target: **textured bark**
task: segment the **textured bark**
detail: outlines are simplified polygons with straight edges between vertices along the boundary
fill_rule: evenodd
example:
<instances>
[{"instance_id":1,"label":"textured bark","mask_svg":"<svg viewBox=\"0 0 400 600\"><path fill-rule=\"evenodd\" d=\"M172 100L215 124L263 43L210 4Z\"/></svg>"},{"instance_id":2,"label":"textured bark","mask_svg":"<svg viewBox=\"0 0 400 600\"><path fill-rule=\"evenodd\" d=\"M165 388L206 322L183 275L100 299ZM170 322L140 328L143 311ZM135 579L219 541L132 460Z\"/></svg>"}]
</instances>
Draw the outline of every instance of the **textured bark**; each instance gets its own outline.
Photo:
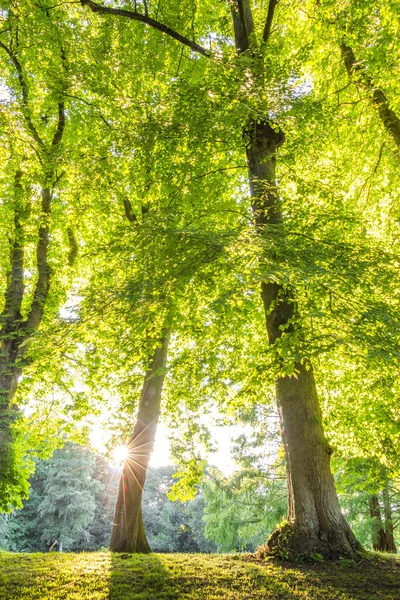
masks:
<instances>
[{"instance_id":1,"label":"textured bark","mask_svg":"<svg viewBox=\"0 0 400 600\"><path fill-rule=\"evenodd\" d=\"M155 349L143 384L136 423L131 437L128 444L129 455L124 464L119 486L110 545L110 549L116 552L147 553L151 551L146 536L143 523L141 505L143 488L145 483L149 461L155 440L160 411L161 398L166 366L169 337L170 332L166 331L159 347Z\"/></svg>"},{"instance_id":2,"label":"textured bark","mask_svg":"<svg viewBox=\"0 0 400 600\"><path fill-rule=\"evenodd\" d=\"M381 89L377 88L367 73L364 66L357 60L351 47L342 42L341 48L342 57L350 79L361 86L369 92L373 104L376 109L383 124L387 132L391 136L397 147L400 147L400 120L394 111L390 108L388 99Z\"/></svg>"},{"instance_id":3,"label":"textured bark","mask_svg":"<svg viewBox=\"0 0 400 600\"><path fill-rule=\"evenodd\" d=\"M323 432L322 419L312 367L308 362L295 364L296 375L278 378L275 385L286 462L288 491L288 519L291 526L289 535L285 532L285 545L290 554L322 553L325 557L351 556L360 548L341 512L330 467L331 451ZM281 204L275 180L276 151L284 141L284 134L266 122L250 122L244 132L247 143L247 154L253 211L257 228L261 235L265 235L265 226L272 226L283 234ZM289 334L294 330L292 320L296 313L295 292L274 282L263 282L261 291L264 306L269 343L274 344L284 333ZM282 537L278 531L271 538L267 549L273 553L282 551Z\"/></svg>"}]
</instances>

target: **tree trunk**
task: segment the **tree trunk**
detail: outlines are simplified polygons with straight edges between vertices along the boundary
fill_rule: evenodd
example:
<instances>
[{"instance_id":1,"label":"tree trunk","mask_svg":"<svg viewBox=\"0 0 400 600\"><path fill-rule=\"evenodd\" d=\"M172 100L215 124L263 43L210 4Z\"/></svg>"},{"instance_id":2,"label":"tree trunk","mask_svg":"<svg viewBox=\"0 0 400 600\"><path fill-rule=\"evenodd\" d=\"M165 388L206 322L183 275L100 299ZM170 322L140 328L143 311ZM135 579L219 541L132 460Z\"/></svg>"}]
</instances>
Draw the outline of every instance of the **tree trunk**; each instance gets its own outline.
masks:
<instances>
[{"instance_id":1,"label":"tree trunk","mask_svg":"<svg viewBox=\"0 0 400 600\"><path fill-rule=\"evenodd\" d=\"M393 553L396 553L397 551L394 539L394 534L392 518L392 511L390 499L388 480L386 480L385 485L383 492L384 511L385 521L385 551Z\"/></svg>"},{"instance_id":2,"label":"tree trunk","mask_svg":"<svg viewBox=\"0 0 400 600\"><path fill-rule=\"evenodd\" d=\"M386 539L385 532L382 520L378 496L373 494L369 499L369 503L370 515L372 520L371 527L371 533L373 549L380 551L385 551L386 547Z\"/></svg>"},{"instance_id":3,"label":"tree trunk","mask_svg":"<svg viewBox=\"0 0 400 600\"><path fill-rule=\"evenodd\" d=\"M377 495L372 495L369 499L370 515L372 519L372 542L374 550L379 551L395 553L397 552L395 545L392 518L392 513L389 493L388 482L386 482L384 489L382 493L383 499L385 522L382 521L379 499Z\"/></svg>"},{"instance_id":4,"label":"tree trunk","mask_svg":"<svg viewBox=\"0 0 400 600\"><path fill-rule=\"evenodd\" d=\"M123 472L121 476L116 504L110 549L116 552L145 553L151 552L146 536L142 516L142 509L141 505L143 488L145 483L148 465L155 440L160 411L163 382L164 382L170 333L166 330L159 346L155 350L151 359L149 368L146 374L141 394L136 424L128 444L128 458L124 461Z\"/></svg>"},{"instance_id":5,"label":"tree trunk","mask_svg":"<svg viewBox=\"0 0 400 600\"><path fill-rule=\"evenodd\" d=\"M262 552L267 552L285 557L318 553L327 558L336 558L340 556L353 556L360 547L342 515L335 489L333 476L330 469L331 450L324 436L321 413L311 364L305 360L295 364L296 375L277 378L275 387L286 462L288 493L288 524L284 530L278 529L273 534ZM279 197L275 179L276 151L285 139L283 133L274 129L267 121L259 122L252 121L246 128L247 154L252 203L256 226L261 235L266 235L265 226L271 226L283 235L282 216ZM284 335L289 335L294 330L293 319L296 313L296 305L293 291L273 282L262 282L261 290L265 313L268 338L271 345Z\"/></svg>"},{"instance_id":6,"label":"tree trunk","mask_svg":"<svg viewBox=\"0 0 400 600\"><path fill-rule=\"evenodd\" d=\"M13 425L19 415L19 410L13 403L29 343L41 322L50 284L50 268L48 263L49 223L51 211L51 188L42 187L41 220L36 247L37 269L38 275L28 316L24 319L20 313L25 290L23 273L24 261L24 230L21 222L22 208L22 199L21 172L17 170L14 183L14 228L7 285L4 295L4 308L0 316L1 329L0 334L0 488L2 483L6 486L12 481L17 479L16 475Z\"/></svg>"}]
</instances>

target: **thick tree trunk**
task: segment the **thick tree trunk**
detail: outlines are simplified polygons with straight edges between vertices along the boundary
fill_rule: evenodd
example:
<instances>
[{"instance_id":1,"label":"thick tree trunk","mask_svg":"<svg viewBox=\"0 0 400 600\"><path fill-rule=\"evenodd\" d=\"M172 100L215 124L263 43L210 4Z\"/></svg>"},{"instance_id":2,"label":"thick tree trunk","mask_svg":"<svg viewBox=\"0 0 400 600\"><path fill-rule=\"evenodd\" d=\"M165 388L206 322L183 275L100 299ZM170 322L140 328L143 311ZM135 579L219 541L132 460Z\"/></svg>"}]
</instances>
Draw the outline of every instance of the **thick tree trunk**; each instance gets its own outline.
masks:
<instances>
[{"instance_id":1,"label":"thick tree trunk","mask_svg":"<svg viewBox=\"0 0 400 600\"><path fill-rule=\"evenodd\" d=\"M110 549L116 552L145 553L151 552L146 536L142 516L142 493L146 478L148 465L155 440L159 417L163 383L164 382L170 333L166 330L159 346L155 349L143 385L136 423L131 437L128 444L129 453L123 467L116 504Z\"/></svg>"},{"instance_id":2,"label":"thick tree trunk","mask_svg":"<svg viewBox=\"0 0 400 600\"><path fill-rule=\"evenodd\" d=\"M277 378L276 393L286 462L289 504L288 517L289 523L284 530L275 530L263 551L286 557L318 553L328 558L335 558L339 556L353 556L360 547L345 520L341 512L330 467L331 450L324 436L321 413L311 364L306 360L295 364L296 375ZM271 231L283 233L282 215L275 177L276 151L284 140L283 134L266 122L250 122L244 133L247 140L247 154L253 211L257 228L261 235L266 235L266 226L272 226ZM266 324L269 343L273 344L283 335L290 335L294 327L292 322L296 312L296 306L293 291L273 282L264 282L261 289L266 319Z\"/></svg>"}]
</instances>

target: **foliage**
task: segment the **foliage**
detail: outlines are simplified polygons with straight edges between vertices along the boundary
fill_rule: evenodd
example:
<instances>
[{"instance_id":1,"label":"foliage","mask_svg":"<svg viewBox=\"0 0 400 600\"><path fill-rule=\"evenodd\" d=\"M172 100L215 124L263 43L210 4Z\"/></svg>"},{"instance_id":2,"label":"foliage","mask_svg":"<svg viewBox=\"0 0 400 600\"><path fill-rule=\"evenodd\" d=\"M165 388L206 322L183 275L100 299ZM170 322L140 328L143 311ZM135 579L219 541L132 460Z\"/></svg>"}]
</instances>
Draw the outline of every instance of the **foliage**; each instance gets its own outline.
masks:
<instances>
[{"instance_id":1,"label":"foliage","mask_svg":"<svg viewBox=\"0 0 400 600\"><path fill-rule=\"evenodd\" d=\"M252 52L235 55L229 3L164 3L161 14L155 2L134 5L145 22L146 12L210 48L210 58L142 23L91 13L89 2L50 5L21 0L3 5L1 40L16 49L28 82L29 106L9 53L3 55L0 80L6 91L2 109L1 192L1 290L4 297L10 268L9 239L15 239L15 203L11 193L16 168L23 167L26 292L20 310L27 316L38 274L35 255L40 220L39 193L50 170L54 184L49 257L53 280L39 329L31 338L16 401L23 409L12 467L0 484L1 509L19 505L28 492L27 480L37 455L51 453L64 433L83 438L100 412L117 438L127 438L149 352L166 323L174 330L163 409L174 432L174 455L189 465L180 487L182 496L196 485L201 472L198 444L210 447L210 438L200 419L215 408L231 417L247 407L271 405L274 378L292 373L297 361L313 360L322 400L329 443L343 456L374 458L395 475L400 450L398 287L398 154L367 91L349 79L339 51L343 39L352 44L375 85L383 88L393 109L398 111L398 54L395 3L377 2L372 12L368 3L347 1L279 3L268 44L261 44L263 78L254 78ZM267 226L260 237L254 231L246 178L244 126L249 119L277 122L287 138L279 153L278 176L286 227ZM267 345L258 284L272 280L287 290L296 289L297 309L292 332L286 331L272 348ZM225 514L237 513L233 497L248 499L254 492L252 476L239 483L219 481L209 488ZM67 105L65 136L55 156L40 149L30 122L49 146L60 99ZM225 527L227 547L242 546L252 535ZM79 270L70 265L68 228L76 232ZM254 5L256 33L263 31L265 7L263 3ZM55 476L51 490L56 497L59 483ZM35 422L37 435L26 436ZM50 522L52 507L43 505ZM167 520L174 518L169 504Z\"/></svg>"},{"instance_id":2,"label":"foliage","mask_svg":"<svg viewBox=\"0 0 400 600\"><path fill-rule=\"evenodd\" d=\"M194 500L185 503L177 502L171 502L168 498L168 493L173 483L173 477L176 467L149 468L143 498L143 517L148 541L153 552L214 552L216 548L214 544L206 539L204 535L204 527L203 518L205 500L202 493L198 494Z\"/></svg>"},{"instance_id":3,"label":"foliage","mask_svg":"<svg viewBox=\"0 0 400 600\"><path fill-rule=\"evenodd\" d=\"M336 481L340 502L347 519L357 537L366 549L372 549L374 531L377 526L386 529L388 524L385 518L385 500L383 492L387 486L388 493L386 501L389 502L395 541L398 546L400 542L399 533L399 510L400 504L398 478L388 480L388 472L386 468L378 463L376 459L365 459L355 458L353 459L339 459L335 460ZM376 496L380 504L381 520L378 524L371 515L369 503L372 495Z\"/></svg>"},{"instance_id":4,"label":"foliage","mask_svg":"<svg viewBox=\"0 0 400 600\"><path fill-rule=\"evenodd\" d=\"M63 541L63 551L90 551L108 547L120 474L119 469L111 467L102 455L95 454L68 442L63 448L56 451L50 460L38 460L35 473L30 479L31 491L29 500L25 501L22 510L15 511L9 516L3 515L0 520L1 548L20 552L44 551L52 546L57 551ZM169 552L215 552L215 545L205 538L203 518L204 510L204 499L201 493L192 501L184 504L170 501L166 496L174 481L175 467L150 468L144 491L143 504L143 516L150 545L154 551Z\"/></svg>"},{"instance_id":5,"label":"foliage","mask_svg":"<svg viewBox=\"0 0 400 600\"><path fill-rule=\"evenodd\" d=\"M21 551L42 551L51 547L60 548L62 543L63 550L78 549L86 546L90 547L89 539L93 545L91 526L96 515L96 500L99 507L105 488L105 484L95 478L95 457L89 451L68 442L62 450L56 450L50 460L38 462L35 474L31 481L32 491L29 499L22 510L14 512L8 523L8 544L11 549ZM104 537L98 541L104 543Z\"/></svg>"}]
</instances>

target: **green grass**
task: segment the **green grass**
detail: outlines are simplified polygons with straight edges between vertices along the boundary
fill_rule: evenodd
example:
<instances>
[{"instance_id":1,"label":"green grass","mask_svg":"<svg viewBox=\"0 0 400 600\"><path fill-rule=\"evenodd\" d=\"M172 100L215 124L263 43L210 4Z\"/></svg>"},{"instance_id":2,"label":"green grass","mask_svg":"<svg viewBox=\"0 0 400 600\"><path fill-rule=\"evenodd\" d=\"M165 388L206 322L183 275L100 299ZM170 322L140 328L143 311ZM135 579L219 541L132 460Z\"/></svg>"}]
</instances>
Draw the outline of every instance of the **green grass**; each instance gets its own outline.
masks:
<instances>
[{"instance_id":1,"label":"green grass","mask_svg":"<svg viewBox=\"0 0 400 600\"><path fill-rule=\"evenodd\" d=\"M9 600L181 600L288 600L292 599L323 600L400 600L400 561L377 558L373 561L364 560L356 564L338 564L324 563L312 565L290 564L279 564L257 560L249 555L202 555L198 554L158 555L114 555L103 553L63 554L22 554L0 553L0 600Z\"/></svg>"}]
</instances>

